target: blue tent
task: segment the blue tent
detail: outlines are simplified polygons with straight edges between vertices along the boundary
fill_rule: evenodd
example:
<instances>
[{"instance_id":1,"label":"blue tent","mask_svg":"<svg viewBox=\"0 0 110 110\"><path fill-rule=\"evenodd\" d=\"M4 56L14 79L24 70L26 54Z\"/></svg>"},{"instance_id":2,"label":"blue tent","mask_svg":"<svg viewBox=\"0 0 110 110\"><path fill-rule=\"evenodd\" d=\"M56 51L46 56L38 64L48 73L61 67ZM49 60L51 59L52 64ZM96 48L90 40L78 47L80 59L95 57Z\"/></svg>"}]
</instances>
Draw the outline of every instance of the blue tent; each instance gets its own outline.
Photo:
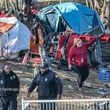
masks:
<instances>
[{"instance_id":1,"label":"blue tent","mask_svg":"<svg viewBox=\"0 0 110 110\"><path fill-rule=\"evenodd\" d=\"M50 25L52 31L55 32L59 32L64 31L68 28L70 28L80 35L84 33L90 32L96 28L100 28L101 32L104 32L104 29L99 17L96 11L91 9L84 5L77 3L67 2L69 3L63 3L52 6L44 7L46 8L41 9L39 14L40 18L46 22L46 23Z\"/></svg>"}]
</instances>

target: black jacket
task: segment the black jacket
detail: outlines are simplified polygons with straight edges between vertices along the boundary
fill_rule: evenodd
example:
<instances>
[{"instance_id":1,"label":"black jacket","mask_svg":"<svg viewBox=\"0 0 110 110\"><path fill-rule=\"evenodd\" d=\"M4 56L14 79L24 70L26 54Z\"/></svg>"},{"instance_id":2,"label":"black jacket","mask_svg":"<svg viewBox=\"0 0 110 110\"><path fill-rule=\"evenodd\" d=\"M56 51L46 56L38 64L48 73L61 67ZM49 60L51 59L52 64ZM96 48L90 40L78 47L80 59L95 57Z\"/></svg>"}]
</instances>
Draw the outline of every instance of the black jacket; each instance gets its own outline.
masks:
<instances>
[{"instance_id":1,"label":"black jacket","mask_svg":"<svg viewBox=\"0 0 110 110\"><path fill-rule=\"evenodd\" d=\"M6 73L5 75L2 71L0 74L0 97L6 96L5 88L6 86L6 82L5 77L6 79Z\"/></svg>"},{"instance_id":2,"label":"black jacket","mask_svg":"<svg viewBox=\"0 0 110 110\"><path fill-rule=\"evenodd\" d=\"M32 4L32 0L24 0L25 5L28 6L26 5L31 5Z\"/></svg>"},{"instance_id":3,"label":"black jacket","mask_svg":"<svg viewBox=\"0 0 110 110\"><path fill-rule=\"evenodd\" d=\"M30 87L29 88L28 92L32 93L31 92L37 87L35 86L38 86L37 90L38 94L38 97L42 97L42 99L54 99L58 96L56 95L61 95L62 93L62 84L60 79L58 75L54 72L50 70L49 69L46 73L42 74L40 73L36 75L32 82Z\"/></svg>"},{"instance_id":4,"label":"black jacket","mask_svg":"<svg viewBox=\"0 0 110 110\"><path fill-rule=\"evenodd\" d=\"M8 96L13 95L17 95L19 93L20 83L18 78L16 74L12 71L11 70L9 74L7 74L3 71L2 75L3 74L5 74L5 80L4 78L5 82L5 87L7 97Z\"/></svg>"}]
</instances>

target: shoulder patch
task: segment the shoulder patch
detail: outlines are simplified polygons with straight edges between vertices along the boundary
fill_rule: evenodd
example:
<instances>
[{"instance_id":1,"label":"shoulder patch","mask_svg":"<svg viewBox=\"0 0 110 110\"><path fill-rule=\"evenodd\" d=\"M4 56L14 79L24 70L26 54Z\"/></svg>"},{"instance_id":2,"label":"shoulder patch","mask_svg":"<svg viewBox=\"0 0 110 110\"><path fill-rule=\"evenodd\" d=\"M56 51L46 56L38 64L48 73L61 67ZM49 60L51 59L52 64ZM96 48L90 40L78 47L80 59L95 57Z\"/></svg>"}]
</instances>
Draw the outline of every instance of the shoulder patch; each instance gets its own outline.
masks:
<instances>
[{"instance_id":1,"label":"shoulder patch","mask_svg":"<svg viewBox=\"0 0 110 110\"><path fill-rule=\"evenodd\" d=\"M49 79L45 78L45 82L49 81L47 80Z\"/></svg>"},{"instance_id":2,"label":"shoulder patch","mask_svg":"<svg viewBox=\"0 0 110 110\"><path fill-rule=\"evenodd\" d=\"M16 78L14 74L13 76L14 80Z\"/></svg>"},{"instance_id":3,"label":"shoulder patch","mask_svg":"<svg viewBox=\"0 0 110 110\"><path fill-rule=\"evenodd\" d=\"M55 77L58 78L59 77L56 73Z\"/></svg>"},{"instance_id":4,"label":"shoulder patch","mask_svg":"<svg viewBox=\"0 0 110 110\"><path fill-rule=\"evenodd\" d=\"M14 78L11 76L10 79L11 80Z\"/></svg>"}]
</instances>

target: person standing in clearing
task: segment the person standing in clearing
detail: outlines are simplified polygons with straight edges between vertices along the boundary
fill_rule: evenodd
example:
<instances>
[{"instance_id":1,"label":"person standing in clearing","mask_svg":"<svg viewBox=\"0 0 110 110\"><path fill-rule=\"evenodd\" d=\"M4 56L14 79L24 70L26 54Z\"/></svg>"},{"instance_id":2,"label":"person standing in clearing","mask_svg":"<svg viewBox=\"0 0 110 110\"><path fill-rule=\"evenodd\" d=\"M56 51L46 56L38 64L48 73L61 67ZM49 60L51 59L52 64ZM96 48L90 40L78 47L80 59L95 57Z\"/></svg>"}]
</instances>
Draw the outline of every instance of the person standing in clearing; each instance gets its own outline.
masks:
<instances>
[{"instance_id":1,"label":"person standing in clearing","mask_svg":"<svg viewBox=\"0 0 110 110\"><path fill-rule=\"evenodd\" d=\"M17 110L17 97L19 93L20 85L20 84L19 80L17 76L11 69L9 65L5 65L1 74L4 75L3 82L4 86L3 86L5 91L3 91L3 93L5 96L3 100L4 104L3 102L3 110Z\"/></svg>"},{"instance_id":2,"label":"person standing in clearing","mask_svg":"<svg viewBox=\"0 0 110 110\"><path fill-rule=\"evenodd\" d=\"M29 97L32 91L37 87L39 88L37 88L38 96L38 100L51 100L60 99L62 94L62 83L58 75L53 71L49 69L49 65L46 63L45 63L41 66L39 74L36 75L32 82L30 87L29 87L27 96ZM51 103L47 103L43 102L45 103L41 103L41 110L55 110L55 103L49 102Z\"/></svg>"}]
</instances>

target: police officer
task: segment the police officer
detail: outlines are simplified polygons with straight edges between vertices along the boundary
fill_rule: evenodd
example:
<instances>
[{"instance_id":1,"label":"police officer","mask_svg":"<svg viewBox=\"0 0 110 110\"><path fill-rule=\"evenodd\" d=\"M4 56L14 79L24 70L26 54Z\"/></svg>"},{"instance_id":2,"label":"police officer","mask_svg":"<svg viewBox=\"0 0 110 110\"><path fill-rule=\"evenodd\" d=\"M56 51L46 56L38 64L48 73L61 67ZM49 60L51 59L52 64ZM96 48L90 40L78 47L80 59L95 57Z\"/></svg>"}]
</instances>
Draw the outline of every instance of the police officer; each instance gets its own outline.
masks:
<instances>
[{"instance_id":1,"label":"police officer","mask_svg":"<svg viewBox=\"0 0 110 110\"><path fill-rule=\"evenodd\" d=\"M5 106L5 101L4 101L6 96L5 87L6 83L5 79L6 75L2 72L0 72L0 110L3 110L4 104Z\"/></svg>"},{"instance_id":2,"label":"police officer","mask_svg":"<svg viewBox=\"0 0 110 110\"><path fill-rule=\"evenodd\" d=\"M45 63L41 66L39 74L36 75L31 84L28 90L28 94L27 94L29 98L31 92L37 87L35 86L38 86L37 90L38 94L38 99L41 100L50 100L59 99L61 98L62 90L62 83L59 77L56 73L49 69L49 65L46 63ZM52 103L50 104L45 103L43 104L41 104L41 110L55 110L55 106L54 102L52 105Z\"/></svg>"},{"instance_id":3,"label":"police officer","mask_svg":"<svg viewBox=\"0 0 110 110\"><path fill-rule=\"evenodd\" d=\"M4 80L5 84L5 88L4 86L6 93L6 95L4 99L5 105L4 103L3 110L9 110L7 109L12 110L17 110L17 95L18 97L20 83L18 78L16 74L13 72L9 66L10 65L5 65L3 70L2 73L3 74L5 74L5 79Z\"/></svg>"}]
</instances>

